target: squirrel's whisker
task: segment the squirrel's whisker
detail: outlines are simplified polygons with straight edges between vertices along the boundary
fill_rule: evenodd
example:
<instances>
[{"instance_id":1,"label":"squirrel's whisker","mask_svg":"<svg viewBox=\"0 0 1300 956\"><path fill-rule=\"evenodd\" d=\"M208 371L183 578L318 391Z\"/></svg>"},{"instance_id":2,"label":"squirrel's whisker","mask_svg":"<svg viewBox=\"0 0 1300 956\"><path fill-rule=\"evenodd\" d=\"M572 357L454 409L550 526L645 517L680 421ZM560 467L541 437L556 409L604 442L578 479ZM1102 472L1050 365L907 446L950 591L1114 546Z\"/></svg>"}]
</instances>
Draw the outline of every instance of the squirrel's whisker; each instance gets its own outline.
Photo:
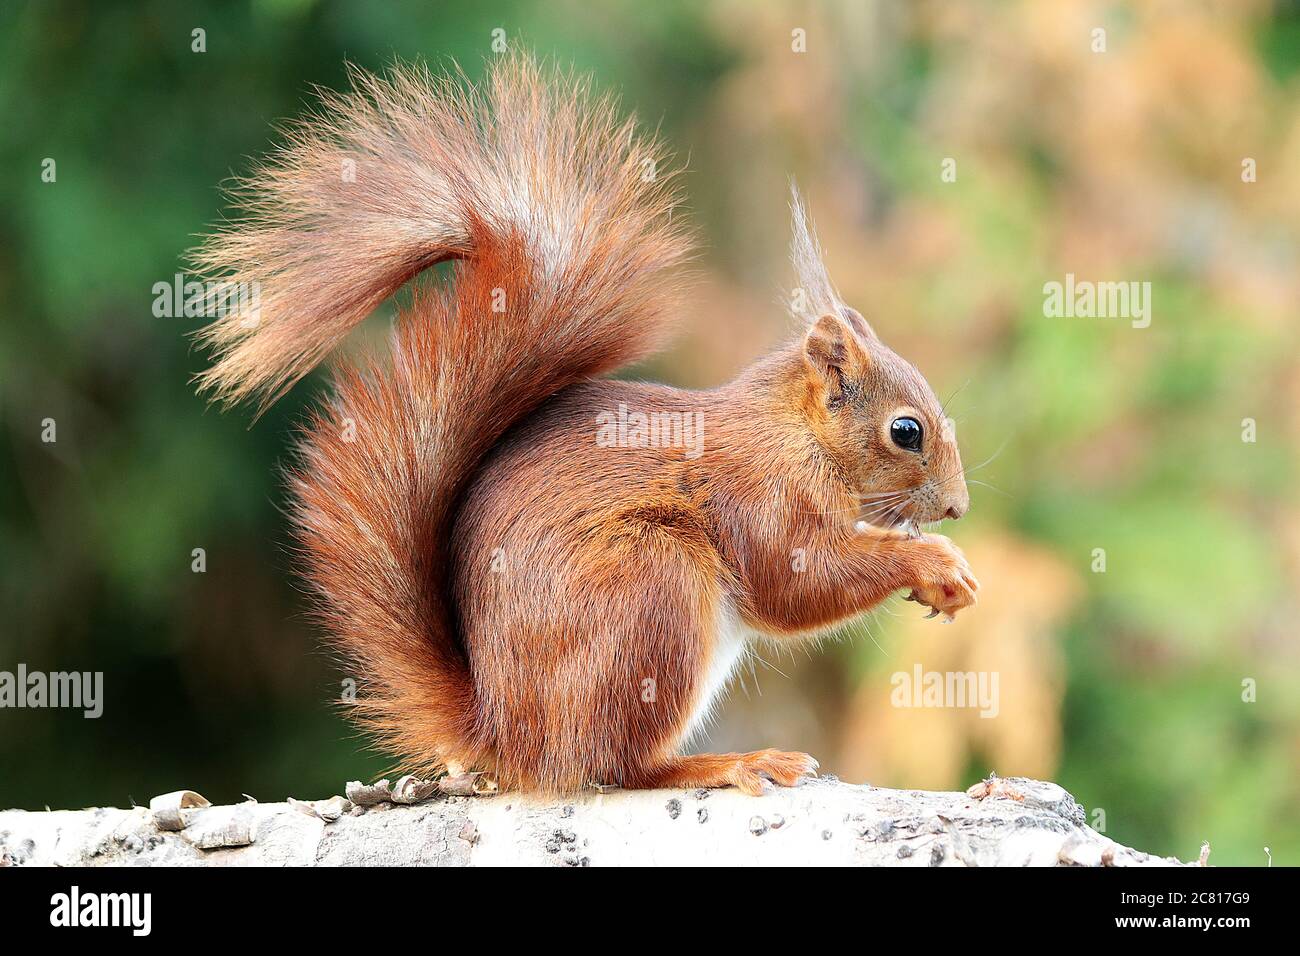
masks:
<instances>
[{"instance_id":1,"label":"squirrel's whisker","mask_svg":"<svg viewBox=\"0 0 1300 956\"><path fill-rule=\"evenodd\" d=\"M967 478L968 483L987 488L1007 498L1013 498L1011 494L1001 489L986 481Z\"/></svg>"}]
</instances>

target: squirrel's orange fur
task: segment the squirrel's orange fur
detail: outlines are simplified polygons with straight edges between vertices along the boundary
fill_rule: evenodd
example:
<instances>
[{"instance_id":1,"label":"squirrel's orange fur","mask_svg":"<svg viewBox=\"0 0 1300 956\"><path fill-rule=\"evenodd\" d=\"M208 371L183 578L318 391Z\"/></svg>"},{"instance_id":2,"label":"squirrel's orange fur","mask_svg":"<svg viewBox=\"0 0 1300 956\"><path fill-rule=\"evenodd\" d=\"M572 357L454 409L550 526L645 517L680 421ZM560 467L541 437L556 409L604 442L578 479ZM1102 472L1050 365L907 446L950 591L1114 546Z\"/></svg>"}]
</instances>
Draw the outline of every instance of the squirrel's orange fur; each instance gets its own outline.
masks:
<instances>
[{"instance_id":1,"label":"squirrel's orange fur","mask_svg":"<svg viewBox=\"0 0 1300 956\"><path fill-rule=\"evenodd\" d=\"M260 315L229 315L203 330L217 358L201 380L219 399L272 401L322 359L352 327L409 279L438 261L455 260L449 283L419 292L397 322L389 360L339 369L332 397L308 424L292 486L297 533L326 627L364 682L357 715L387 748L417 772L451 765L489 771L507 785L563 790L598 781L636 787L791 784L816 766L807 755L776 752L683 756L677 751L748 640L798 638L868 609L897 589L949 615L973 601L976 583L959 551L944 537L917 533L915 523L959 516L968 504L956 443L924 378L879 342L860 315L839 301L796 201L795 259L810 326L803 336L716 391L699 392L597 378L648 354L660 343L676 309L673 276L690 245L671 217L675 198L660 150L578 81L515 57L495 64L480 87L405 67L380 77L356 71L351 95L325 94L322 113L291 132L287 147L245 180L245 217L211 239L195 256L207 274L260 287ZM698 448L598 443L599 418L621 408L693 415L703 429ZM902 414L921 422L926 439L916 451L890 441L890 423Z\"/></svg>"}]
</instances>

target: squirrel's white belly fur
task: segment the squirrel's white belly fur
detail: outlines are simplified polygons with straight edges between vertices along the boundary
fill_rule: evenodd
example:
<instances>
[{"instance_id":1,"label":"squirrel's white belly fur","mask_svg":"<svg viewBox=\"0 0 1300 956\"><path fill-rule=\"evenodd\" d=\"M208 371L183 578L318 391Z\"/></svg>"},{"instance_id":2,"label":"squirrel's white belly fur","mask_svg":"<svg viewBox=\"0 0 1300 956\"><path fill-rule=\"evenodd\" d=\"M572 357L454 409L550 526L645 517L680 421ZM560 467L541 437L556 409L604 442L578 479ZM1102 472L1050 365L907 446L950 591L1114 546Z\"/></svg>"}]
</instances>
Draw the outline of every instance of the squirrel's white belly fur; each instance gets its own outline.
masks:
<instances>
[{"instance_id":1,"label":"squirrel's white belly fur","mask_svg":"<svg viewBox=\"0 0 1300 956\"><path fill-rule=\"evenodd\" d=\"M754 632L740 617L733 603L727 598L720 603L715 622L711 652L704 669L704 673L692 712L687 724L685 739L690 739L706 726L713 714L733 673L745 655Z\"/></svg>"}]
</instances>

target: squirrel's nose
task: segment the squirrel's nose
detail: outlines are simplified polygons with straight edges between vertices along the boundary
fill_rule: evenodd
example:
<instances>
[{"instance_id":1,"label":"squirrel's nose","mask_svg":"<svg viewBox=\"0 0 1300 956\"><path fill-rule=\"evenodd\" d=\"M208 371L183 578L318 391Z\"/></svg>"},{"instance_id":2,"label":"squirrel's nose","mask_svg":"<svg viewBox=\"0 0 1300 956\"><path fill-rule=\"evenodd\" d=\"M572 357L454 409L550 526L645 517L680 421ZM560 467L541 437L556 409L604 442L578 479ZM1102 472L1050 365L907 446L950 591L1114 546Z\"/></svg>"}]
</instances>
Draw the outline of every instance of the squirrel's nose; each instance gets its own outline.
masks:
<instances>
[{"instance_id":1,"label":"squirrel's nose","mask_svg":"<svg viewBox=\"0 0 1300 956\"><path fill-rule=\"evenodd\" d=\"M967 511L971 502L964 481L948 496L950 504L945 513L945 517L954 520L960 519Z\"/></svg>"}]
</instances>

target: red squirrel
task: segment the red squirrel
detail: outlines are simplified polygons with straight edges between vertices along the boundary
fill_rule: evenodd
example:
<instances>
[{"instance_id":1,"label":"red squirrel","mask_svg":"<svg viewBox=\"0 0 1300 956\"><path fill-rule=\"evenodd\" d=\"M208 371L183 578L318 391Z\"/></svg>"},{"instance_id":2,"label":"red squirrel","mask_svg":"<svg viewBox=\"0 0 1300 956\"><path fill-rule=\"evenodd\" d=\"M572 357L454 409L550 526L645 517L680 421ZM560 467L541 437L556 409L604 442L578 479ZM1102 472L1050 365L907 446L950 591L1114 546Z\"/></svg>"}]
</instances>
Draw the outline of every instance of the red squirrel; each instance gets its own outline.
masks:
<instances>
[{"instance_id":1,"label":"red squirrel","mask_svg":"<svg viewBox=\"0 0 1300 956\"><path fill-rule=\"evenodd\" d=\"M600 377L645 357L662 343L679 308L680 272L692 244L673 211L680 197L660 145L574 77L519 56L496 61L480 84L403 65L382 76L354 70L351 93L322 93L323 107L241 183L242 216L210 237L192 258L203 275L257 288L257 313L229 312L199 332L214 356L198 383L217 401L271 403L323 359L353 327L418 273L451 260L448 281L418 288L395 322L389 357L338 367L330 397L308 419L290 481L296 538L323 624L362 682L354 715L382 746L414 772L485 770L505 786L559 792L599 783L633 788L734 786L754 795L813 773L818 763L805 753L681 754L682 741L701 725L738 662L756 641L799 642L873 607L897 590L947 617L975 602L978 585L958 547L918 525L961 516L969 502L957 445L930 386L838 297L796 194L793 248L804 333L720 388L700 392ZM601 425L618 418L691 423L700 441L648 441L644 428Z\"/></svg>"}]
</instances>

